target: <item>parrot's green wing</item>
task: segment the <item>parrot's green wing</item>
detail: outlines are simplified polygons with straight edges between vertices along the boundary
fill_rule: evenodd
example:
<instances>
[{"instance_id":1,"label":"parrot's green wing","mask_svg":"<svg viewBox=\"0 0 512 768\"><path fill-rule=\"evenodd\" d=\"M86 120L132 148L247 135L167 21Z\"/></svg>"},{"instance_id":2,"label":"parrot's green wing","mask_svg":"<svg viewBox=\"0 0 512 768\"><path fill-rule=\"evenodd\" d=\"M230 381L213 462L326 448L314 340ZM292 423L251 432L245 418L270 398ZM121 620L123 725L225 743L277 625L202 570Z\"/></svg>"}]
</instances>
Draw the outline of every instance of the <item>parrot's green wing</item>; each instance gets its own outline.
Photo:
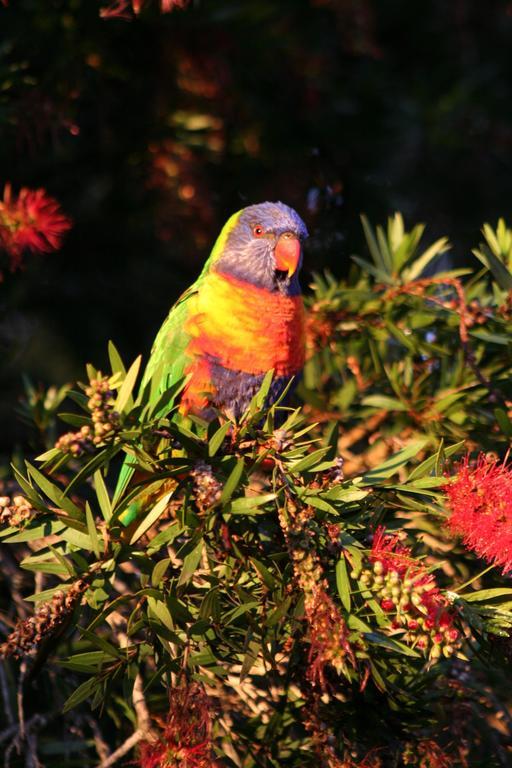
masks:
<instances>
[{"instance_id":1,"label":"parrot's green wing","mask_svg":"<svg viewBox=\"0 0 512 768\"><path fill-rule=\"evenodd\" d=\"M190 300L199 291L203 276L202 274L199 279L182 295L171 309L167 317L156 336L151 353L141 384L141 392L148 388L148 403L150 408L156 404L164 392L180 382L184 378L187 359L186 350L191 337L185 330L185 325L190 313ZM114 496L114 505L126 489L135 470L130 465L130 457L126 457L120 472ZM131 522L136 513L136 509L131 507L120 517L125 526ZM173 404L171 399L166 405L170 409Z\"/></svg>"},{"instance_id":2,"label":"parrot's green wing","mask_svg":"<svg viewBox=\"0 0 512 768\"><path fill-rule=\"evenodd\" d=\"M224 250L229 233L235 226L242 212L241 210L231 216L223 228L206 263L196 282L185 291L171 309L166 319L156 337L141 385L142 393L149 386L149 406L156 405L161 395L184 378L187 361L186 350L191 337L185 330L185 324L191 312L191 300L200 291L201 286L211 267ZM128 456L122 465L114 496L114 505L118 502L127 487L134 472ZM138 514L138 503L134 502L120 516L121 522L127 526ZM167 405L170 410L173 404L171 400Z\"/></svg>"}]
</instances>

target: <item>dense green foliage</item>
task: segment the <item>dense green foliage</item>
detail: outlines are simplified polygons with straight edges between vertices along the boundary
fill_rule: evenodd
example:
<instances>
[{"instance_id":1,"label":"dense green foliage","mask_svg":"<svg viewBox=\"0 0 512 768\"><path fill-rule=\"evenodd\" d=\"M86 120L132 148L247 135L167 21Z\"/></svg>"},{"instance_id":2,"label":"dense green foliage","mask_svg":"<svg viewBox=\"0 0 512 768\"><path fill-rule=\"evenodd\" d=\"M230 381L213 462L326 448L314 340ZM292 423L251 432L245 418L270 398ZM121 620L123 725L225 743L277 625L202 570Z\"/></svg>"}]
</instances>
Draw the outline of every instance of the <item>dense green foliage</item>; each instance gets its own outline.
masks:
<instances>
[{"instance_id":1,"label":"dense green foliage","mask_svg":"<svg viewBox=\"0 0 512 768\"><path fill-rule=\"evenodd\" d=\"M146 390L136 396L139 360L126 370L113 344L109 348L111 370L105 375L88 365L88 384L71 391L27 392L23 415L33 420L44 454L14 464L21 498L4 508L2 535L4 555L23 569L6 572L6 583L22 617L28 614L26 599L36 605L35 624L25 620L9 638L4 678L13 712L16 686L24 691L25 716L34 742L21 742L49 766L110 764L100 750L152 732L147 711L164 716L184 686L198 685L215 717L206 741L220 765L239 766L373 765L505 765L510 758L509 689L501 680L509 658L512 592L502 575L462 547L446 527L445 483L465 449L505 452L510 440L510 302L512 233L501 221L496 232L487 225L477 255L483 263L478 275L465 270L422 275L449 246L445 238L422 250L422 226L406 231L398 214L377 231L363 220L369 254L357 258L346 282L319 275L308 299L309 357L300 393L305 405L264 407L267 383L239 423L178 418L168 405L173 392L152 403ZM137 470L137 483L118 499L112 497L121 458L127 453ZM145 512L127 529L118 522L121 513L142 487L146 489ZM55 443L55 411L72 430ZM212 765L213 757L197 763L176 760L167 765ZM13 612L3 614L3 627L13 629ZM24 764L12 748L11 766ZM391 600L412 590L411 601ZM5 744L17 729L0 732ZM58 715L63 706L66 738Z\"/></svg>"}]
</instances>

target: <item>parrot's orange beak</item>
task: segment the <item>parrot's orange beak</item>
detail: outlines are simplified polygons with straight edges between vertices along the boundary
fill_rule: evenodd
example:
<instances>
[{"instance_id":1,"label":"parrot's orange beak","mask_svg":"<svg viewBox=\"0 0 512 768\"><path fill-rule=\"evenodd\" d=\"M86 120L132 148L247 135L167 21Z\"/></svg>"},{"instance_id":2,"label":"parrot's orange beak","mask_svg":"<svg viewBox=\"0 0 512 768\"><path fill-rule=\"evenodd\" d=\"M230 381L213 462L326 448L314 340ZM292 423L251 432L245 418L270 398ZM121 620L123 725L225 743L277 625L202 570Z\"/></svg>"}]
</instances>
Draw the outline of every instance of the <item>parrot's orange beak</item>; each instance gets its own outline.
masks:
<instances>
[{"instance_id":1,"label":"parrot's orange beak","mask_svg":"<svg viewBox=\"0 0 512 768\"><path fill-rule=\"evenodd\" d=\"M300 262L301 250L301 244L298 238L293 233L287 232L280 236L276 245L274 253L275 253L276 269L280 271L287 272L290 278L296 271Z\"/></svg>"}]
</instances>

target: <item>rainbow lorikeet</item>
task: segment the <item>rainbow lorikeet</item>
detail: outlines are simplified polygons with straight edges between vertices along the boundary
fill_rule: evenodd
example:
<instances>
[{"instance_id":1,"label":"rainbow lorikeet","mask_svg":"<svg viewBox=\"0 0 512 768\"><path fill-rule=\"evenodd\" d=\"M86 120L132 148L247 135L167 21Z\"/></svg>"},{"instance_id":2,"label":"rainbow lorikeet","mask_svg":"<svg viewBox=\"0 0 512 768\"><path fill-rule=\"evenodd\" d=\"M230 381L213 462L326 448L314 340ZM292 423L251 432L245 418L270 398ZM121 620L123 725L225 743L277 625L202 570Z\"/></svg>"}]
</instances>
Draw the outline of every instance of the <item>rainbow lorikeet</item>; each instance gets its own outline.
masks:
<instances>
[{"instance_id":1,"label":"rainbow lorikeet","mask_svg":"<svg viewBox=\"0 0 512 768\"><path fill-rule=\"evenodd\" d=\"M233 420L241 415L259 389L268 370L275 370L268 400L274 402L292 378L301 372L304 362L304 311L298 275L302 261L302 244L307 235L306 225L294 210L281 202L265 202L244 208L231 216L223 228L199 277L172 307L155 340L141 386L150 386L151 400L155 399L182 379L186 382L180 394L179 412L183 415L191 413L210 420L218 409ZM121 471L116 494L117 499L126 487L133 472L126 462ZM121 518L126 525L135 516L127 511Z\"/></svg>"}]
</instances>

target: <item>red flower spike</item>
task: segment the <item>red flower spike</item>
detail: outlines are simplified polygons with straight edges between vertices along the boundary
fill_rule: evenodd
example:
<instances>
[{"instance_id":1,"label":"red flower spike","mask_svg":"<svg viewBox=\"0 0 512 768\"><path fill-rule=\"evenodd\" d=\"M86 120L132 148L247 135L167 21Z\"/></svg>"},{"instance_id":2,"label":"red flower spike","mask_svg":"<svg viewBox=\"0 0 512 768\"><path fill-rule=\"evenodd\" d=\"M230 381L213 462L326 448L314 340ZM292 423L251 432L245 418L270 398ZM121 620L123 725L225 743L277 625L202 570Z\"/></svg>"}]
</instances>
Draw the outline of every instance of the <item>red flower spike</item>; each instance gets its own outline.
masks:
<instances>
[{"instance_id":1,"label":"red flower spike","mask_svg":"<svg viewBox=\"0 0 512 768\"><path fill-rule=\"evenodd\" d=\"M132 20L132 13L130 0L116 0L109 5L100 9L100 18L106 19L113 18L118 18L126 20Z\"/></svg>"},{"instance_id":2,"label":"red flower spike","mask_svg":"<svg viewBox=\"0 0 512 768\"><path fill-rule=\"evenodd\" d=\"M465 546L486 561L502 568L502 572L506 574L512 572L512 468L507 467L505 462L499 464L497 459L490 459L481 453L475 462L471 462L468 455L459 465L457 475L445 488L447 503L450 514L447 525L451 532L461 537Z\"/></svg>"},{"instance_id":3,"label":"red flower spike","mask_svg":"<svg viewBox=\"0 0 512 768\"><path fill-rule=\"evenodd\" d=\"M155 743L140 742L139 768L215 768L216 764L212 751L211 735L213 715L212 705L203 688L196 683L171 690L169 710L166 720L157 720L162 729L159 740Z\"/></svg>"},{"instance_id":4,"label":"red flower spike","mask_svg":"<svg viewBox=\"0 0 512 768\"><path fill-rule=\"evenodd\" d=\"M160 0L161 13L166 13L171 12L175 8L179 8L183 9L187 4L189 0Z\"/></svg>"},{"instance_id":5,"label":"red flower spike","mask_svg":"<svg viewBox=\"0 0 512 768\"><path fill-rule=\"evenodd\" d=\"M44 189L30 190L26 188L21 189L17 199L13 197L10 184L5 184L3 200L0 200L0 249L5 251L10 257L10 268L12 272L21 265L23 252L28 251L35 253L49 253L60 248L63 236L71 227L71 220L62 213L58 202L47 194Z\"/></svg>"},{"instance_id":6,"label":"red flower spike","mask_svg":"<svg viewBox=\"0 0 512 768\"><path fill-rule=\"evenodd\" d=\"M100 17L105 19L112 18L119 18L127 20L132 20L134 15L138 16L141 12L145 4L145 0L115 0L108 5L100 9ZM184 9L190 0L160 0L160 9L161 13L168 13L177 8Z\"/></svg>"},{"instance_id":7,"label":"red flower spike","mask_svg":"<svg viewBox=\"0 0 512 768\"><path fill-rule=\"evenodd\" d=\"M451 768L453 765L453 760L434 740L423 740L417 746L417 751L419 759L419 768Z\"/></svg>"},{"instance_id":8,"label":"red flower spike","mask_svg":"<svg viewBox=\"0 0 512 768\"><path fill-rule=\"evenodd\" d=\"M343 618L330 596L321 587L315 590L311 598L307 600L306 609L310 633L310 648L308 660L308 677L314 686L318 686L323 690L327 689L326 668L332 666L339 672L346 672L349 666L355 667L356 663L354 652L348 640L349 631Z\"/></svg>"}]
</instances>

